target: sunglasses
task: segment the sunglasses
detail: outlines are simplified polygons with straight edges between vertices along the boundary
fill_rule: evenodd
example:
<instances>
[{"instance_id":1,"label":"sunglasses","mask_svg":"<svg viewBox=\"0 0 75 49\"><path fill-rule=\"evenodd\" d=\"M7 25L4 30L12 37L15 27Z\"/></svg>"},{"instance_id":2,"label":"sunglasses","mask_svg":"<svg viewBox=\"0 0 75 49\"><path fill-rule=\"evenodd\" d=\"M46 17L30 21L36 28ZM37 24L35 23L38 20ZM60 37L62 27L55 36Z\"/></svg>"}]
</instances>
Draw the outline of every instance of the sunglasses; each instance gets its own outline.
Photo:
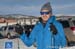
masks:
<instances>
[{"instance_id":1,"label":"sunglasses","mask_svg":"<svg viewBox=\"0 0 75 49\"><path fill-rule=\"evenodd\" d=\"M47 14L46 15L50 13L50 11L48 12L40 12L41 15Z\"/></svg>"}]
</instances>

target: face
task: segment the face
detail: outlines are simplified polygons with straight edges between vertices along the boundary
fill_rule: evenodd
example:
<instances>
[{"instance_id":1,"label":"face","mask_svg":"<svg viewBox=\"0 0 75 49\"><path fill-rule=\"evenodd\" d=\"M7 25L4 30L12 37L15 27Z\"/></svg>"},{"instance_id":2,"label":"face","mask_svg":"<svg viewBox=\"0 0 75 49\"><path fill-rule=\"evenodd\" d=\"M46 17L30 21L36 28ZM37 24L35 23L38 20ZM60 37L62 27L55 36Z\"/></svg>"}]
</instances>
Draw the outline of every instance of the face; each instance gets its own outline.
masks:
<instances>
[{"instance_id":1,"label":"face","mask_svg":"<svg viewBox=\"0 0 75 49\"><path fill-rule=\"evenodd\" d=\"M51 13L47 10L43 10L39 13L41 13L41 17L43 21L44 22L45 22L49 19L52 14L53 13Z\"/></svg>"}]
</instances>

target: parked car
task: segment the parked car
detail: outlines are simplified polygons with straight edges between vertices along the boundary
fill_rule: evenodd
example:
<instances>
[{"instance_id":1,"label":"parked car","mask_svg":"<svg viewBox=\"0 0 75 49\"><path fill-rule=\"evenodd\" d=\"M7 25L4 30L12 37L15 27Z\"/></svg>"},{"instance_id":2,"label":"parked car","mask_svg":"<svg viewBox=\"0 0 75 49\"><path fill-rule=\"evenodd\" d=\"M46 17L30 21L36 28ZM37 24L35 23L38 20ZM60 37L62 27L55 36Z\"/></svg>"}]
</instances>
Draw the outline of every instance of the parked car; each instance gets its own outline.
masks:
<instances>
[{"instance_id":1,"label":"parked car","mask_svg":"<svg viewBox=\"0 0 75 49\"><path fill-rule=\"evenodd\" d=\"M7 35L11 35L11 37L14 36L18 35L17 34L16 32L15 34L14 28L16 28L12 25L8 26L2 26L0 29L0 33L4 38L8 38L9 36Z\"/></svg>"},{"instance_id":2,"label":"parked car","mask_svg":"<svg viewBox=\"0 0 75 49\"><path fill-rule=\"evenodd\" d=\"M62 19L58 20L62 25L64 29L67 41L68 46L73 46L74 45L75 47L75 20L72 20L71 18L69 19L64 20Z\"/></svg>"}]
</instances>

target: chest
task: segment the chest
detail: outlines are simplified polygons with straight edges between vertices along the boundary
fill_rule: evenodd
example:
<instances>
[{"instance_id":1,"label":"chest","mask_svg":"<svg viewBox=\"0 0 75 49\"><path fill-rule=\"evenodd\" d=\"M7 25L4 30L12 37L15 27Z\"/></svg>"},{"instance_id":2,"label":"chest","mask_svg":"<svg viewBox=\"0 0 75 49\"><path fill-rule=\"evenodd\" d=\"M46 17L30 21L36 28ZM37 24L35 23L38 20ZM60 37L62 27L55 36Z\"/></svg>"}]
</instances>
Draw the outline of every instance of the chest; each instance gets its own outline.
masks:
<instances>
[{"instance_id":1,"label":"chest","mask_svg":"<svg viewBox=\"0 0 75 49\"><path fill-rule=\"evenodd\" d=\"M50 39L52 34L50 30L50 27L47 26L47 27L40 26L37 33L37 39L39 39L44 40L48 38L49 39Z\"/></svg>"},{"instance_id":2,"label":"chest","mask_svg":"<svg viewBox=\"0 0 75 49\"><path fill-rule=\"evenodd\" d=\"M37 39L42 39L40 40L44 39L42 40L50 39L51 39L51 38L53 34L51 30L49 23L48 26L47 24L44 28L42 25L39 25L39 28L37 34ZM58 34L54 36L56 37L54 38L59 38L59 34Z\"/></svg>"}]
</instances>

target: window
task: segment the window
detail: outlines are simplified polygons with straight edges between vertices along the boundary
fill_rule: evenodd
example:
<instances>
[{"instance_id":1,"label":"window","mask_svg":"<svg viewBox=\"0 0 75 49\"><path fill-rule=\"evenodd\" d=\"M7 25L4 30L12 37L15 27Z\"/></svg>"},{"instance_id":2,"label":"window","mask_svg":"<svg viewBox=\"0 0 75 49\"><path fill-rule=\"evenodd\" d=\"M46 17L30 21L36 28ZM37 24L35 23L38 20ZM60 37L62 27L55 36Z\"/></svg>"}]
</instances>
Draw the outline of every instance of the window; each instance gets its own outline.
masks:
<instances>
[{"instance_id":1,"label":"window","mask_svg":"<svg viewBox=\"0 0 75 49\"><path fill-rule=\"evenodd\" d=\"M70 27L69 22L66 20L63 21L59 20L58 21L64 26L62 27L66 28Z\"/></svg>"},{"instance_id":2,"label":"window","mask_svg":"<svg viewBox=\"0 0 75 49\"><path fill-rule=\"evenodd\" d=\"M13 30L15 28L13 26L9 26L9 30Z\"/></svg>"},{"instance_id":3,"label":"window","mask_svg":"<svg viewBox=\"0 0 75 49\"><path fill-rule=\"evenodd\" d=\"M0 31L2 31L2 28L0 26Z\"/></svg>"},{"instance_id":4,"label":"window","mask_svg":"<svg viewBox=\"0 0 75 49\"><path fill-rule=\"evenodd\" d=\"M75 20L73 20L73 24L75 25Z\"/></svg>"},{"instance_id":5,"label":"window","mask_svg":"<svg viewBox=\"0 0 75 49\"><path fill-rule=\"evenodd\" d=\"M2 26L2 30L6 30L7 28L7 26Z\"/></svg>"}]
</instances>

